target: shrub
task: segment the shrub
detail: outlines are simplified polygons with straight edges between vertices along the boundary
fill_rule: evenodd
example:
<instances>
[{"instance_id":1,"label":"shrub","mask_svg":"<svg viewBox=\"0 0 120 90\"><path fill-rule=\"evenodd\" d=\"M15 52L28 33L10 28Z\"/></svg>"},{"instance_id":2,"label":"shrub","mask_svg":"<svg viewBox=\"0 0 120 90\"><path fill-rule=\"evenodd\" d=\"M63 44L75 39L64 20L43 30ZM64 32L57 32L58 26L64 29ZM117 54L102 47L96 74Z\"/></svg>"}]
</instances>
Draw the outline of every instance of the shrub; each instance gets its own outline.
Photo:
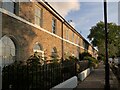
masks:
<instances>
[{"instance_id":1,"label":"shrub","mask_svg":"<svg viewBox=\"0 0 120 90\"><path fill-rule=\"evenodd\" d=\"M85 59L83 58L88 56L91 57L93 56L87 52L84 52L79 55L80 60L81 60Z\"/></svg>"},{"instance_id":2,"label":"shrub","mask_svg":"<svg viewBox=\"0 0 120 90\"><path fill-rule=\"evenodd\" d=\"M58 55L57 53L52 53L52 55L50 56L52 60L53 63L57 63L58 61L59 56Z\"/></svg>"},{"instance_id":3,"label":"shrub","mask_svg":"<svg viewBox=\"0 0 120 90\"><path fill-rule=\"evenodd\" d=\"M35 54L30 56L30 58L26 61L27 65L32 66L37 66L41 65L40 61L42 60L42 57L41 57L35 53Z\"/></svg>"},{"instance_id":4,"label":"shrub","mask_svg":"<svg viewBox=\"0 0 120 90\"><path fill-rule=\"evenodd\" d=\"M2 76L3 81L2 84L3 82L3 87L1 87L7 90L11 85L11 88L15 89L13 88L17 88L21 87L26 88L27 79L26 81L27 77L28 79L27 73L27 69L26 65L22 64L24 63L20 61L16 62L18 61L14 62L13 64L3 67Z\"/></svg>"},{"instance_id":5,"label":"shrub","mask_svg":"<svg viewBox=\"0 0 120 90\"><path fill-rule=\"evenodd\" d=\"M74 75L75 74L74 71L75 71L74 64L75 58L71 57L69 59L71 60L65 60L62 64L57 62L55 62L48 64L43 64L43 66L40 62L41 59L42 61L42 58L35 54L31 56L30 57L26 62L26 64L25 64L22 62L17 62L17 61L10 65L4 67L3 70L3 74L2 72L3 78L3 89L8 90L9 88L10 87L15 90L19 88L19 90L24 90L22 89L26 90L30 89L31 90L34 88L45 89L45 90L50 88L62 82L62 80L64 80L68 79Z\"/></svg>"},{"instance_id":6,"label":"shrub","mask_svg":"<svg viewBox=\"0 0 120 90\"><path fill-rule=\"evenodd\" d=\"M95 69L97 64L98 65L99 61L98 63L98 59L97 61L94 57L86 56L88 57L84 57L84 60L88 60L89 62L89 67L93 66Z\"/></svg>"},{"instance_id":7,"label":"shrub","mask_svg":"<svg viewBox=\"0 0 120 90\"><path fill-rule=\"evenodd\" d=\"M89 63L88 60L85 60L77 62L77 73L79 73L83 71L89 67Z\"/></svg>"},{"instance_id":8,"label":"shrub","mask_svg":"<svg viewBox=\"0 0 120 90\"><path fill-rule=\"evenodd\" d=\"M70 78L70 77L75 75L76 74L75 67L75 62L71 60L65 60L64 62L63 60L62 67L62 71L63 79L66 80Z\"/></svg>"},{"instance_id":9,"label":"shrub","mask_svg":"<svg viewBox=\"0 0 120 90\"><path fill-rule=\"evenodd\" d=\"M99 61L105 61L105 56L101 54L99 54L97 58Z\"/></svg>"},{"instance_id":10,"label":"shrub","mask_svg":"<svg viewBox=\"0 0 120 90\"><path fill-rule=\"evenodd\" d=\"M79 60L77 58L73 56L69 56L69 60L74 61L75 62Z\"/></svg>"}]
</instances>

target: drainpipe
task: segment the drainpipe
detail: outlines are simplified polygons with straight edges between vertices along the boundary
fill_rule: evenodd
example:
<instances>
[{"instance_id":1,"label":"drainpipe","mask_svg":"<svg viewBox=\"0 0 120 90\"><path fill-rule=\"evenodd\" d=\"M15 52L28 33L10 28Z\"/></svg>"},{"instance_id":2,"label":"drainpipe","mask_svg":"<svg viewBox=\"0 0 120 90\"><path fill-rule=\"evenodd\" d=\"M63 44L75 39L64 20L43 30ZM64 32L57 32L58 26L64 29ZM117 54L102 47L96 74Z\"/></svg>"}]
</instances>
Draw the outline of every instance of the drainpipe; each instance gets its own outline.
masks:
<instances>
[{"instance_id":1,"label":"drainpipe","mask_svg":"<svg viewBox=\"0 0 120 90\"><path fill-rule=\"evenodd\" d=\"M64 47L63 43L64 45L63 40L63 20L62 22L62 26L61 24L62 33L61 31L62 36L61 34L62 39L61 44L61 50L62 48L61 52L62 58L61 57L62 61L60 62L64 63L63 62L64 57L63 59L64 53Z\"/></svg>"},{"instance_id":2,"label":"drainpipe","mask_svg":"<svg viewBox=\"0 0 120 90\"><path fill-rule=\"evenodd\" d=\"M109 69L108 56L108 37L107 24L107 2L108 1L104 0L104 16L105 30L105 46L106 54L104 55L106 55L105 68L105 90L110 90L109 76Z\"/></svg>"}]
</instances>

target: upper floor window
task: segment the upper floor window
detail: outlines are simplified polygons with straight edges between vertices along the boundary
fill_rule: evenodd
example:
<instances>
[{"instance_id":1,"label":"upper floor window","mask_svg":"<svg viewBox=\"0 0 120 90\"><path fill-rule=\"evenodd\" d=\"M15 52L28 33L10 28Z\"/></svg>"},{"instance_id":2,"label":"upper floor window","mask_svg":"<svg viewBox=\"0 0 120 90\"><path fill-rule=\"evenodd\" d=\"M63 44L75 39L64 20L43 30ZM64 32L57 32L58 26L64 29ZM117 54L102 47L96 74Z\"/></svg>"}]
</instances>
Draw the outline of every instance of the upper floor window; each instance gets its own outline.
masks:
<instances>
[{"instance_id":1,"label":"upper floor window","mask_svg":"<svg viewBox=\"0 0 120 90\"><path fill-rule=\"evenodd\" d=\"M3 8L8 11L14 13L16 12L16 4L15 0L4 0L2 4L2 8Z\"/></svg>"},{"instance_id":2,"label":"upper floor window","mask_svg":"<svg viewBox=\"0 0 120 90\"><path fill-rule=\"evenodd\" d=\"M85 50L89 50L88 49L89 44L85 41L83 39L83 46Z\"/></svg>"},{"instance_id":3,"label":"upper floor window","mask_svg":"<svg viewBox=\"0 0 120 90\"><path fill-rule=\"evenodd\" d=\"M72 35L72 42L74 42L74 32Z\"/></svg>"},{"instance_id":4,"label":"upper floor window","mask_svg":"<svg viewBox=\"0 0 120 90\"><path fill-rule=\"evenodd\" d=\"M69 29L67 29L66 32L66 38L68 41L69 37Z\"/></svg>"},{"instance_id":5,"label":"upper floor window","mask_svg":"<svg viewBox=\"0 0 120 90\"><path fill-rule=\"evenodd\" d=\"M52 21L52 33L56 34L56 19L53 18Z\"/></svg>"},{"instance_id":6,"label":"upper floor window","mask_svg":"<svg viewBox=\"0 0 120 90\"><path fill-rule=\"evenodd\" d=\"M36 6L35 11L35 24L37 25L42 26L42 9Z\"/></svg>"},{"instance_id":7,"label":"upper floor window","mask_svg":"<svg viewBox=\"0 0 120 90\"><path fill-rule=\"evenodd\" d=\"M79 36L76 40L76 44L80 45L79 44Z\"/></svg>"},{"instance_id":8,"label":"upper floor window","mask_svg":"<svg viewBox=\"0 0 120 90\"><path fill-rule=\"evenodd\" d=\"M85 41L83 39L83 46L85 49Z\"/></svg>"}]
</instances>

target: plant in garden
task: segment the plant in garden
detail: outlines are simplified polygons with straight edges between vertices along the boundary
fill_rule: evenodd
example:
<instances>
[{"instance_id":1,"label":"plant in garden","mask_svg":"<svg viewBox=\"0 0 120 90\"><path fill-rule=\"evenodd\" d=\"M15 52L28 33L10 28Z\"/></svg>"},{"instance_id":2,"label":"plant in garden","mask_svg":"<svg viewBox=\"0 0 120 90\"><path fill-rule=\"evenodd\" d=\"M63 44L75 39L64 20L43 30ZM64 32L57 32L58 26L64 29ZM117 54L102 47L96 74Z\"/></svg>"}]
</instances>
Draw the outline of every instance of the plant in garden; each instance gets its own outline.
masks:
<instances>
[{"instance_id":1,"label":"plant in garden","mask_svg":"<svg viewBox=\"0 0 120 90\"><path fill-rule=\"evenodd\" d=\"M77 73L79 73L83 71L89 67L89 63L88 60L81 60L83 61L79 61L75 64L77 64Z\"/></svg>"},{"instance_id":2,"label":"plant in garden","mask_svg":"<svg viewBox=\"0 0 120 90\"><path fill-rule=\"evenodd\" d=\"M73 56L69 56L68 59L75 62L79 60L77 58Z\"/></svg>"},{"instance_id":3,"label":"plant in garden","mask_svg":"<svg viewBox=\"0 0 120 90\"><path fill-rule=\"evenodd\" d=\"M88 56L92 57L92 55L87 52L84 52L79 55L81 61L82 59L83 61L84 57Z\"/></svg>"},{"instance_id":4,"label":"plant in garden","mask_svg":"<svg viewBox=\"0 0 120 90\"><path fill-rule=\"evenodd\" d=\"M75 65L76 61L78 62L77 58L71 56L68 58L64 60L62 64L57 62L54 62L49 64L45 64L41 65L40 61L42 58L35 53L34 55L30 56L30 57L27 61L26 59L26 64L20 61L20 62L17 61L10 65L4 67L3 70L3 89L4 89L8 90L10 86L12 88L10 89L15 89L15 90L19 88L21 90L26 90L35 88L38 89L49 89L54 86L60 83L64 80L66 80L70 78L75 75L76 75ZM84 66L84 68L83 68L81 63L80 66L81 64L80 68L81 68L86 69L88 65L87 66L87 62Z\"/></svg>"},{"instance_id":5,"label":"plant in garden","mask_svg":"<svg viewBox=\"0 0 120 90\"><path fill-rule=\"evenodd\" d=\"M52 53L51 58L53 63L57 63L58 61L59 56L58 55L57 53Z\"/></svg>"},{"instance_id":6,"label":"plant in garden","mask_svg":"<svg viewBox=\"0 0 120 90\"><path fill-rule=\"evenodd\" d=\"M40 60L42 60L42 57L36 54L38 53L36 51L33 56L32 54L29 59L26 61L27 65L32 66L32 67L41 65Z\"/></svg>"},{"instance_id":7,"label":"plant in garden","mask_svg":"<svg viewBox=\"0 0 120 90\"><path fill-rule=\"evenodd\" d=\"M98 60L93 57L87 56L83 58L85 59L83 60L88 60L89 62L89 67L94 66L92 67L97 68L98 62L99 64Z\"/></svg>"},{"instance_id":8,"label":"plant in garden","mask_svg":"<svg viewBox=\"0 0 120 90\"><path fill-rule=\"evenodd\" d=\"M3 67L2 75L3 83L2 81L3 87L4 89L8 89L10 87L14 89L15 88L20 88L21 87L26 88L26 86L27 80L26 80L28 76L26 75L27 69L26 65L24 65L22 61L15 61L13 64Z\"/></svg>"}]
</instances>

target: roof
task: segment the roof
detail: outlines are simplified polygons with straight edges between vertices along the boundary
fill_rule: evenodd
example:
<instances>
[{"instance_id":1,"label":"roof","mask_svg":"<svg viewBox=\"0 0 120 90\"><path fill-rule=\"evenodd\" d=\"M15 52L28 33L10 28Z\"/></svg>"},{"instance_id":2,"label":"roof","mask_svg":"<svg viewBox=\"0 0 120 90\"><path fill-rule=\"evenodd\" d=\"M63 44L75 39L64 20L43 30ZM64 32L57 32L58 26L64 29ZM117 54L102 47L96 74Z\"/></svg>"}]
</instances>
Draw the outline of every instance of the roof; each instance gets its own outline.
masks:
<instances>
[{"instance_id":1,"label":"roof","mask_svg":"<svg viewBox=\"0 0 120 90\"><path fill-rule=\"evenodd\" d=\"M94 48L94 50L99 51L93 47L93 45L84 38L76 29L65 20L66 19L62 17L50 4L44 0L40 1L42 2L38 2L40 3L46 8L53 14L58 18L65 24L71 28L73 32L74 32L80 36L85 42L92 46L92 48Z\"/></svg>"}]
</instances>

